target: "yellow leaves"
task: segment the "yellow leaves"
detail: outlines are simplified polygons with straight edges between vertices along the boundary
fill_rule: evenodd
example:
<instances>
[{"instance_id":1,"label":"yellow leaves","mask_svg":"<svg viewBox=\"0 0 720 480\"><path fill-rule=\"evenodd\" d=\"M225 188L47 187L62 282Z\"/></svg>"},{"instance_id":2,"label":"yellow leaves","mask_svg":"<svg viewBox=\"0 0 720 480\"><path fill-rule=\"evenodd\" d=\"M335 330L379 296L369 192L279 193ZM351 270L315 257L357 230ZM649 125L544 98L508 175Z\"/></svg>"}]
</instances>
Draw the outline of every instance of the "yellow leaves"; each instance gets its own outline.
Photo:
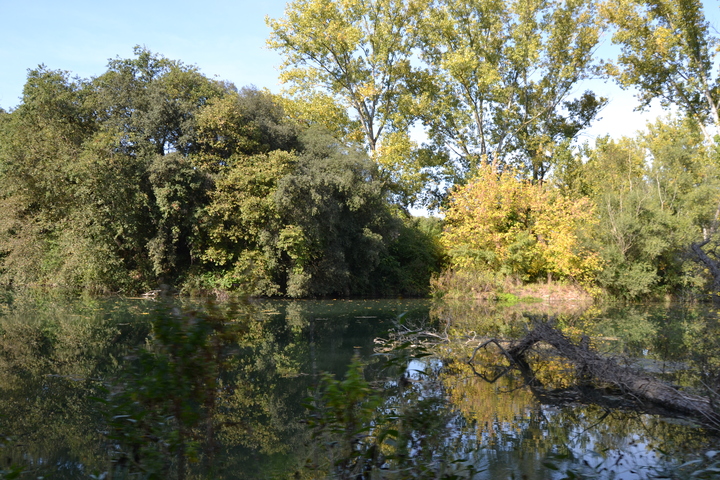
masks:
<instances>
[{"instance_id":1,"label":"yellow leaves","mask_svg":"<svg viewBox=\"0 0 720 480\"><path fill-rule=\"evenodd\" d=\"M291 89L292 98L284 97L278 98L289 118L290 118L302 125L307 126L320 125L330 133L333 137L348 143L361 143L363 139L363 133L358 122L350 119L344 106L339 103L336 99L325 93L308 91L301 88Z\"/></svg>"},{"instance_id":2,"label":"yellow leaves","mask_svg":"<svg viewBox=\"0 0 720 480\"><path fill-rule=\"evenodd\" d=\"M284 20L266 20L272 31L268 45L282 53L286 57L281 78L303 92L311 91L321 95L325 92L338 99L348 108L353 108L365 129L363 136L371 151L387 131L395 127L396 121L404 122L400 110L405 108L406 99L410 97L406 87L411 70L409 60L413 54L414 40L407 35L411 22L407 5L401 0L307 0L288 3Z\"/></svg>"},{"instance_id":3,"label":"yellow leaves","mask_svg":"<svg viewBox=\"0 0 720 480\"><path fill-rule=\"evenodd\" d=\"M412 165L406 165L411 156L412 151L417 147L417 143L411 140L407 133L403 132L392 132L386 136L381 144L379 145L375 154L375 160L381 165L386 168L394 170L410 167Z\"/></svg>"},{"instance_id":4,"label":"yellow leaves","mask_svg":"<svg viewBox=\"0 0 720 480\"><path fill-rule=\"evenodd\" d=\"M583 282L590 281L601 265L597 255L583 249L579 240L581 230L594 222L593 208L587 199L573 200L563 197L557 192L519 178L517 172L510 170L499 172L490 165L484 165L466 186L456 189L451 196L451 206L446 212L446 227L441 239L444 246L449 250L453 267L461 269L477 268L514 274L526 279L537 279L546 273Z\"/></svg>"}]
</instances>

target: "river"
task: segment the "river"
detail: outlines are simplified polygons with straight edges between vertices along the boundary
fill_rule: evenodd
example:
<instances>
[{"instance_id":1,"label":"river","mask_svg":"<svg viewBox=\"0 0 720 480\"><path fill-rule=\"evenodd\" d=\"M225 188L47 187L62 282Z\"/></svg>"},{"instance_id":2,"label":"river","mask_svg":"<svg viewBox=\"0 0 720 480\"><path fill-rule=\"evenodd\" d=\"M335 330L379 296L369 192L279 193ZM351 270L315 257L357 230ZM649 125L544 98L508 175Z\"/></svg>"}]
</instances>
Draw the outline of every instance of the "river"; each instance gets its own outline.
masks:
<instances>
[{"instance_id":1,"label":"river","mask_svg":"<svg viewBox=\"0 0 720 480\"><path fill-rule=\"evenodd\" d=\"M636 305L613 307L550 305L539 303L496 304L421 300L363 300L206 302L169 299L83 298L27 293L0 297L0 427L3 476L26 478L185 478L240 479L293 478L357 477L356 468L375 469L372 478L571 478L677 478L706 470L699 478L711 478L717 438L688 418L630 407L617 392L609 390L596 400L580 396L542 398L490 348L477 353L474 372L466 362L482 338L520 338L530 327L529 315L554 315L558 327L572 340L586 335L594 348L692 392L716 380L720 356L717 309L705 306ZM546 391L573 391L574 367L539 351L536 374Z\"/></svg>"}]
</instances>

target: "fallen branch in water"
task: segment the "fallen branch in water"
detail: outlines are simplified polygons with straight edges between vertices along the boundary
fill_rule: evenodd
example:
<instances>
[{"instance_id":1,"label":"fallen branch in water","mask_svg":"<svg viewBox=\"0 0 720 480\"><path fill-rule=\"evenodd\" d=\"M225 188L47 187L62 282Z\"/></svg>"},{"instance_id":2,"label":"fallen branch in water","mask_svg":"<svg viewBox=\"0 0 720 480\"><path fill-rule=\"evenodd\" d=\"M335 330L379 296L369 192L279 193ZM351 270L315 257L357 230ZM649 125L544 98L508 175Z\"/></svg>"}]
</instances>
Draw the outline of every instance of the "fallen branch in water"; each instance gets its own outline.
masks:
<instances>
[{"instance_id":1,"label":"fallen branch in water","mask_svg":"<svg viewBox=\"0 0 720 480\"><path fill-rule=\"evenodd\" d=\"M712 407L711 401L704 397L684 393L660 380L629 367L620 365L611 358L606 358L591 350L587 341L582 341L578 344L574 343L561 332L545 320L536 324L533 330L520 340L511 344L508 348L503 348L497 340L489 340L478 346L469 362L471 364L478 350L492 343L498 346L503 355L519 368L526 373L531 370L525 355L531 348L540 342L550 345L561 355L574 364L584 377L594 379L597 383L613 384L624 393L642 401L647 401L665 408L689 414L713 428L720 429L720 416Z\"/></svg>"}]
</instances>

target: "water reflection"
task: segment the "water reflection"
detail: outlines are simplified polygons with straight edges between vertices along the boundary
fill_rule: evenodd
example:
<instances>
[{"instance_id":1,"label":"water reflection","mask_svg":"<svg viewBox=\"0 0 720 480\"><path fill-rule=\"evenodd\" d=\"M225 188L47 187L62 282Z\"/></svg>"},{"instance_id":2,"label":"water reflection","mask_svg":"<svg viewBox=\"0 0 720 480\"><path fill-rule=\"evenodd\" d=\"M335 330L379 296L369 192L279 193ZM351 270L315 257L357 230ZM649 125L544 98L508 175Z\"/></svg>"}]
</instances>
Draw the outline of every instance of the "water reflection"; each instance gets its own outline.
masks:
<instances>
[{"instance_id":1,"label":"water reflection","mask_svg":"<svg viewBox=\"0 0 720 480\"><path fill-rule=\"evenodd\" d=\"M371 395L380 395L379 403L371 412L365 432L379 448L377 478L403 478L401 464L419 476L441 471L468 474L470 465L479 472L473 478L562 478L570 473L605 478L654 478L691 455L712 448L712 439L697 426L577 397L543 399L519 373L505 371L510 365L493 347L477 351L474 372L466 362L482 337L519 338L530 328L525 312L553 313L546 304L522 304L504 308L494 304L433 303L423 301L272 301L214 304L188 302L24 296L6 297L0 305L0 433L10 438L2 448L3 472L21 466L28 477L89 478L113 472L116 478L138 474L142 478L321 478L332 471L331 462L321 469L306 468L309 458L317 466L327 451L302 421L308 416L302 402L309 395L321 400L316 389L323 372L340 381L357 354ZM665 375L666 379L690 389L713 384L720 361L717 310L701 307L670 309L660 305L588 310L566 304L559 310L558 325L571 338L589 337L594 348ZM399 320L403 331L433 329L433 356L418 358L415 344L391 355L379 356L377 338L387 338ZM560 360L539 359L538 379L546 388L569 389L577 382L577 371ZM452 469L437 466L457 460ZM398 368L388 369L388 359Z\"/></svg>"},{"instance_id":2,"label":"water reflection","mask_svg":"<svg viewBox=\"0 0 720 480\"><path fill-rule=\"evenodd\" d=\"M714 441L705 431L689 422L640 413L627 407L626 399L594 391L595 399L581 394L576 367L544 350L533 361L534 378L530 381L514 370L496 346L474 350L486 338L520 338L531 329L527 316L521 314L523 307L500 309L492 305L474 305L469 308L451 304L438 307L449 340L440 349L449 366L441 373L449 396L463 418L470 423L468 430L480 448L476 459L486 469L481 478L565 478L567 473L604 478L656 478L676 470L681 458L712 448ZM593 346L622 362L651 370L680 385L700 391L709 366L718 359L717 330L717 311L704 307L629 306L630 307L557 314L557 326L575 341L587 335ZM462 362L475 354L474 368Z\"/></svg>"}]
</instances>

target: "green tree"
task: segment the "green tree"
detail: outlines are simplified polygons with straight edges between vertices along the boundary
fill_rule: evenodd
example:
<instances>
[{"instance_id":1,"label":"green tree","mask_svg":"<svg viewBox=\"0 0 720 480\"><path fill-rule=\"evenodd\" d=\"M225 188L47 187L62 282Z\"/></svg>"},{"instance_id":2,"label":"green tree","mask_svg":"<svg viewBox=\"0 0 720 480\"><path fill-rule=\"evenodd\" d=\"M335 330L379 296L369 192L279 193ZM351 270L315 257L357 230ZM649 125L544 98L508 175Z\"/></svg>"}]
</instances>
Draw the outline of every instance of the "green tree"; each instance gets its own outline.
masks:
<instances>
[{"instance_id":1,"label":"green tree","mask_svg":"<svg viewBox=\"0 0 720 480\"><path fill-rule=\"evenodd\" d=\"M203 222L206 238L202 257L213 273L215 286L225 290L238 289L250 294L269 295L280 293L278 279L279 262L277 247L278 235L282 227L281 220L274 198L280 180L292 170L295 159L292 154L278 150L267 154L260 154L244 158L233 163L216 182L215 188L210 194L210 202L205 210Z\"/></svg>"},{"instance_id":2,"label":"green tree","mask_svg":"<svg viewBox=\"0 0 720 480\"><path fill-rule=\"evenodd\" d=\"M599 141L587 161L586 170L592 183L589 189L596 205L600 221L595 237L598 241L597 248L606 263L605 268L599 277L600 283L614 295L631 298L651 293L661 281L659 267L663 257L669 258L668 253L673 249L671 233L656 206L656 191L645 181L646 169L644 152L640 142L627 139L616 141L605 139Z\"/></svg>"},{"instance_id":3,"label":"green tree","mask_svg":"<svg viewBox=\"0 0 720 480\"><path fill-rule=\"evenodd\" d=\"M674 106L693 120L702 131L708 141L712 141L720 124L717 86L719 78L713 76L717 52L717 38L711 34L710 26L704 16L702 2L695 0L672 1L668 0L608 0L602 4L601 12L616 30L613 36L613 42L620 45L622 50L615 63L607 65L607 71L617 79L622 87L638 87L640 107L645 107L658 98L665 107Z\"/></svg>"},{"instance_id":4,"label":"green tree","mask_svg":"<svg viewBox=\"0 0 720 480\"><path fill-rule=\"evenodd\" d=\"M82 181L80 157L83 145L98 128L92 113L85 103L89 93L87 83L70 77L69 72L49 70L41 66L29 71L21 105L11 113L3 114L0 124L0 177L2 184L0 191L0 248L4 283L35 283L46 282L58 272L68 237L61 238L62 232L73 227L70 217L77 204L78 183Z\"/></svg>"},{"instance_id":5,"label":"green tree","mask_svg":"<svg viewBox=\"0 0 720 480\"><path fill-rule=\"evenodd\" d=\"M574 173L573 188L576 193L589 196L595 204L599 222L592 237L597 241L595 248L604 259L605 267L599 278L600 283L614 295L630 298L656 293L680 292L684 289L700 291L711 277L700 262L700 267L692 262L698 239L713 228L718 195L718 167L712 151L703 144L703 136L694 124L681 119L665 119L648 125L647 131L635 138L623 138L619 140L599 139L594 148L588 150Z\"/></svg>"},{"instance_id":6,"label":"green tree","mask_svg":"<svg viewBox=\"0 0 720 480\"><path fill-rule=\"evenodd\" d=\"M299 126L291 119L287 117L280 98L265 91L260 91L253 87L246 87L238 91L230 91L224 96L211 99L199 112L196 119L197 123L196 129L197 133L196 150L191 157L194 164L212 173L217 173L241 157L267 153L277 150L291 151L300 149L301 145L298 140Z\"/></svg>"},{"instance_id":7,"label":"green tree","mask_svg":"<svg viewBox=\"0 0 720 480\"><path fill-rule=\"evenodd\" d=\"M416 19L415 3L398 0L383 0L338 2L330 0L297 0L288 4L284 19L266 19L272 31L268 44L285 56L281 79L294 86L291 92L307 97L306 91L317 92L309 101L323 101L323 93L354 113L362 133L362 138L372 158L384 168L384 173L396 183L398 193L411 198L421 186L423 176L422 167L411 154L414 145L407 135L414 116L413 86L417 75L411 64L414 42L410 30Z\"/></svg>"},{"instance_id":8,"label":"green tree","mask_svg":"<svg viewBox=\"0 0 720 480\"><path fill-rule=\"evenodd\" d=\"M564 1L520 0L507 2L495 0L437 0L426 2L426 14L420 22L419 41L421 56L430 71L432 86L424 91L425 97L421 116L435 145L448 148L456 161L445 170L452 183L471 177L484 160L499 166L510 164L527 172L535 180L541 180L548 174L557 150L565 142L571 140L591 122L605 101L588 91L573 100L573 90L592 73L592 57L600 32L594 2L583 0Z\"/></svg>"},{"instance_id":9,"label":"green tree","mask_svg":"<svg viewBox=\"0 0 720 480\"><path fill-rule=\"evenodd\" d=\"M221 96L226 92L225 85L207 78L193 66L187 66L178 61L171 60L137 45L134 50L135 58L110 60L107 72L93 80L95 108L105 129L117 135L115 148L125 153L140 157L165 154L176 151L185 154L193 152L195 145L194 141L197 110L211 99Z\"/></svg>"},{"instance_id":10,"label":"green tree","mask_svg":"<svg viewBox=\"0 0 720 480\"><path fill-rule=\"evenodd\" d=\"M340 149L331 136L323 132L310 130L303 136L305 150L298 160L297 168L280 182L276 197L276 203L286 226L280 235L284 250L291 259L287 289L290 296L321 295L376 294L381 293L371 282L373 271L378 267L381 257L385 253L388 240L398 227L397 222L390 214L386 184L379 179L377 168L362 151Z\"/></svg>"},{"instance_id":11,"label":"green tree","mask_svg":"<svg viewBox=\"0 0 720 480\"><path fill-rule=\"evenodd\" d=\"M154 287L160 279L179 276L192 263L193 217L204 200L208 182L184 158L195 149L196 114L209 98L224 94L225 87L200 75L197 70L136 47L135 59L111 60L106 73L91 81L71 79L69 73L41 68L30 70L21 106L3 117L0 145L0 171L2 211L0 233L4 282L22 284L37 283L105 291L132 290Z\"/></svg>"},{"instance_id":12,"label":"green tree","mask_svg":"<svg viewBox=\"0 0 720 480\"><path fill-rule=\"evenodd\" d=\"M397 236L393 236L387 247L387 252L381 256L380 264L373 276L373 282L384 295L397 295L426 296L430 291L430 283L433 276L439 274L446 262L446 253L440 241L444 221L436 217L413 217L405 219L399 229Z\"/></svg>"},{"instance_id":13,"label":"green tree","mask_svg":"<svg viewBox=\"0 0 720 480\"><path fill-rule=\"evenodd\" d=\"M674 259L675 268L667 273L679 272L676 278L669 278L669 283L692 288L702 287L715 293L720 292L720 259L715 252L717 241L718 205L720 205L720 167L718 163L717 150L705 144L700 130L695 123L686 118L654 122L648 125L648 131L644 138L645 144L653 159L652 167L647 178L656 192L658 208L664 214L673 216L671 237L681 248L681 259ZM692 258L697 264L683 261Z\"/></svg>"},{"instance_id":14,"label":"green tree","mask_svg":"<svg viewBox=\"0 0 720 480\"><path fill-rule=\"evenodd\" d=\"M130 282L152 288L159 282L177 280L197 259L195 218L207 200L207 190L212 186L204 174L195 170L187 157L198 150L198 117L202 109L212 100L228 94L227 86L204 77L196 68L151 52L144 48L135 47L135 58L110 60L107 72L92 81L91 105L96 110L101 128L86 148L88 160L88 188L84 189L84 203L98 207L89 215L102 229L102 238L121 260Z\"/></svg>"},{"instance_id":15,"label":"green tree","mask_svg":"<svg viewBox=\"0 0 720 480\"><path fill-rule=\"evenodd\" d=\"M622 52L614 64L608 64L607 71L616 77L623 87L638 87L641 108L658 98L664 107L675 107L690 119L703 134L706 143L715 145L720 124L718 89L719 76L713 74L717 58L718 37L711 33L710 26L705 17L702 4L699 0L667 1L636 1L612 0L603 5L603 14L616 29L613 41L621 46ZM713 278L714 290L720 290L720 264L714 253L717 246L717 220L705 223L691 246L695 259L709 271ZM720 205L715 210L720 211Z\"/></svg>"}]
</instances>

